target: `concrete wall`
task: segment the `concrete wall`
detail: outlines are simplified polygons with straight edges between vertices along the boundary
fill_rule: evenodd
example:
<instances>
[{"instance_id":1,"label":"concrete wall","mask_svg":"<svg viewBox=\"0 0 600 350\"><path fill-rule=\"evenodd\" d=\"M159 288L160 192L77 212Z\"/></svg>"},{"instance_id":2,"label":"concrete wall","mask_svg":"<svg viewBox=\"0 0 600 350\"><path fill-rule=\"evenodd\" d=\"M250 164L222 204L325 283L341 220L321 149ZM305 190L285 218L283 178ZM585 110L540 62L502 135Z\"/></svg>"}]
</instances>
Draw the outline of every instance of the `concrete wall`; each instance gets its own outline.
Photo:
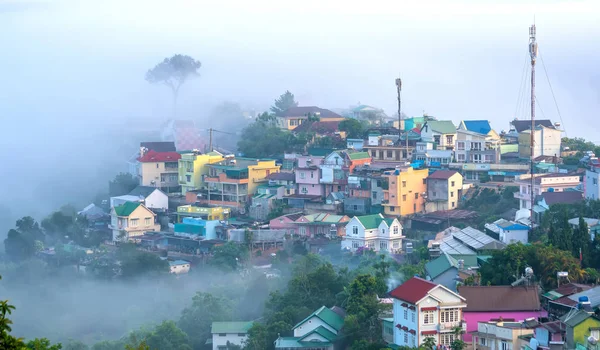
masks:
<instances>
[{"instance_id":1,"label":"concrete wall","mask_svg":"<svg viewBox=\"0 0 600 350\"><path fill-rule=\"evenodd\" d=\"M467 333L465 333L463 339L465 342L469 342L472 340L472 336L469 332L476 331L478 326L476 322L487 322L493 319L498 319L501 317L504 319L513 319L520 321L530 318L547 317L547 312L543 310L539 311L534 311L512 312L463 312L463 318L467 324Z\"/></svg>"}]
</instances>

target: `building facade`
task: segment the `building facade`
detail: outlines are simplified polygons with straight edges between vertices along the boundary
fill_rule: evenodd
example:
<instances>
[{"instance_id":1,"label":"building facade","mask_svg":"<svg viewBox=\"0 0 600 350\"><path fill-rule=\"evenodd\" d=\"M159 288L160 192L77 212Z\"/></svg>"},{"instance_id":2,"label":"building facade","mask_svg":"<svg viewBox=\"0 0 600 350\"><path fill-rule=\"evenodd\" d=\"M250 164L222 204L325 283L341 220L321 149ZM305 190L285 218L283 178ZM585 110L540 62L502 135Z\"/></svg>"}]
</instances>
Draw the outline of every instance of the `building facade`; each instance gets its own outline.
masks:
<instances>
[{"instance_id":1,"label":"building facade","mask_svg":"<svg viewBox=\"0 0 600 350\"><path fill-rule=\"evenodd\" d=\"M420 130L422 142L432 142L436 149L440 149L453 150L455 145L456 137L456 128L452 121L445 121L429 120L424 123Z\"/></svg>"},{"instance_id":2,"label":"building facade","mask_svg":"<svg viewBox=\"0 0 600 350\"><path fill-rule=\"evenodd\" d=\"M160 188L167 192L178 187L179 183L178 178L179 171L178 166L178 162L181 156L178 152L162 152L148 151L138 159L140 163L140 184L143 186L148 186Z\"/></svg>"},{"instance_id":3,"label":"building facade","mask_svg":"<svg viewBox=\"0 0 600 350\"><path fill-rule=\"evenodd\" d=\"M578 174L568 174L552 173L550 174L534 174L535 177L533 190L534 194L534 198L545 192L561 192L567 189L576 188L581 182ZM514 192L514 197L520 200L520 209L531 209L531 174L526 174L519 176L515 182L520 188L519 192Z\"/></svg>"},{"instance_id":4,"label":"building facade","mask_svg":"<svg viewBox=\"0 0 600 350\"><path fill-rule=\"evenodd\" d=\"M345 227L345 234L342 241L342 249L346 249L354 252L360 248L367 248L379 252L379 251L396 252L402 250L402 240L404 237L402 233L402 226L397 219L385 218L380 214L372 214L374 215L356 216L351 219Z\"/></svg>"},{"instance_id":5,"label":"building facade","mask_svg":"<svg viewBox=\"0 0 600 350\"><path fill-rule=\"evenodd\" d=\"M591 200L600 200L600 168L592 167L586 171L584 182L584 190L585 198Z\"/></svg>"},{"instance_id":6,"label":"building facade","mask_svg":"<svg viewBox=\"0 0 600 350\"><path fill-rule=\"evenodd\" d=\"M112 231L112 238L113 242L122 242L135 241L135 238L143 235L147 232L156 231L160 231L160 225L156 223L156 215L141 203L127 202L123 204L112 208L111 211L111 222L109 227Z\"/></svg>"},{"instance_id":7,"label":"building facade","mask_svg":"<svg viewBox=\"0 0 600 350\"><path fill-rule=\"evenodd\" d=\"M561 153L561 139L562 131L558 130L553 127L548 127L539 125L535 128L534 135L534 158L541 156L559 157ZM519 133L518 141L519 145L519 156L522 158L531 158L531 134L530 130L526 130Z\"/></svg>"},{"instance_id":8,"label":"building facade","mask_svg":"<svg viewBox=\"0 0 600 350\"><path fill-rule=\"evenodd\" d=\"M381 203L384 208L384 214L395 216L403 216L423 212L425 208L425 199L423 195L426 194L426 180L429 174L428 169L424 169L416 170L411 167L398 168L394 171L385 172L382 176L387 179L388 189L384 191L384 201Z\"/></svg>"},{"instance_id":9,"label":"building facade","mask_svg":"<svg viewBox=\"0 0 600 350\"><path fill-rule=\"evenodd\" d=\"M230 344L236 346L243 346L244 342L246 341L249 329L253 326L253 322L213 322L211 327L212 343L212 350L226 350Z\"/></svg>"},{"instance_id":10,"label":"building facade","mask_svg":"<svg viewBox=\"0 0 600 350\"><path fill-rule=\"evenodd\" d=\"M457 208L459 200L462 196L463 178L461 174L456 171L450 170L437 170L427 177L427 187L426 210L427 212L431 212L443 210L452 210Z\"/></svg>"},{"instance_id":11,"label":"building facade","mask_svg":"<svg viewBox=\"0 0 600 350\"><path fill-rule=\"evenodd\" d=\"M223 155L217 152L212 152L204 154L193 152L183 153L180 160L178 161L179 183L181 186L181 192L184 196L188 191L202 189L206 187L203 176L208 174L209 169L206 165L223 161L224 159Z\"/></svg>"}]
</instances>

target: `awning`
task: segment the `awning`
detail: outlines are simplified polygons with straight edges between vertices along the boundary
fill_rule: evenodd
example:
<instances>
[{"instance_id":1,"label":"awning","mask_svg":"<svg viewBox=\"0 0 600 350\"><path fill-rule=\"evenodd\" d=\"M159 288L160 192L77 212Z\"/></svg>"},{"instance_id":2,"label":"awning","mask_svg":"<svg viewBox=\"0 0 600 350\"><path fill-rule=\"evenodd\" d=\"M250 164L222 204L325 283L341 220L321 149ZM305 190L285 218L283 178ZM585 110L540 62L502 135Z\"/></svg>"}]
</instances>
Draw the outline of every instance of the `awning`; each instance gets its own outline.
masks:
<instances>
[{"instance_id":1,"label":"awning","mask_svg":"<svg viewBox=\"0 0 600 350\"><path fill-rule=\"evenodd\" d=\"M406 303L402 303L401 305L402 307L406 307L409 305Z\"/></svg>"},{"instance_id":2,"label":"awning","mask_svg":"<svg viewBox=\"0 0 600 350\"><path fill-rule=\"evenodd\" d=\"M420 311L435 311L439 308L435 307L425 307L420 309L422 310Z\"/></svg>"},{"instance_id":3,"label":"awning","mask_svg":"<svg viewBox=\"0 0 600 350\"><path fill-rule=\"evenodd\" d=\"M434 335L438 333L436 330L431 330L429 331L422 331L421 334L424 335Z\"/></svg>"}]
</instances>

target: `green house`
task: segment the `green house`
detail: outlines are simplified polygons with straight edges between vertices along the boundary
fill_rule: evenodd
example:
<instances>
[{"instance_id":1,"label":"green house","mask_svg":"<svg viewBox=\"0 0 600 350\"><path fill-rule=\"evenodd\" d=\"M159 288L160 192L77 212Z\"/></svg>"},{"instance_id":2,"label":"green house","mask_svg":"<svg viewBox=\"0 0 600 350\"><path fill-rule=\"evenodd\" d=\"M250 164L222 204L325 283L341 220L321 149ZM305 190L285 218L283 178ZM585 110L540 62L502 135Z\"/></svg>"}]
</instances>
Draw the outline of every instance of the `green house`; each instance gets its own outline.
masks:
<instances>
[{"instance_id":1,"label":"green house","mask_svg":"<svg viewBox=\"0 0 600 350\"><path fill-rule=\"evenodd\" d=\"M275 349L278 350L304 349L309 350L333 350L335 343L344 323L344 319L342 315L341 309L333 308L328 308L323 306L317 310L296 325L293 329L294 337L279 337L275 342Z\"/></svg>"},{"instance_id":2,"label":"green house","mask_svg":"<svg viewBox=\"0 0 600 350\"><path fill-rule=\"evenodd\" d=\"M569 312L560 319L566 326L566 340L568 349L575 349L577 344L586 344L588 337L592 335L598 339L600 331L600 319L593 312L584 310L579 310L577 311Z\"/></svg>"}]
</instances>

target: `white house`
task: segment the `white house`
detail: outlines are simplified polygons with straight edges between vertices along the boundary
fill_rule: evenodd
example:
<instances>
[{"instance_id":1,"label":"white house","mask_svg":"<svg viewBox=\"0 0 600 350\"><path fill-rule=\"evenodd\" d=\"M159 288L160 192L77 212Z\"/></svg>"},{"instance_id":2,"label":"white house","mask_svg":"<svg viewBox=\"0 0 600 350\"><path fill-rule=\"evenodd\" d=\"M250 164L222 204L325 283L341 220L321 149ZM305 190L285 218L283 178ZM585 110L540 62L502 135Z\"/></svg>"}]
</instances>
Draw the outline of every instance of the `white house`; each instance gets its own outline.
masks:
<instances>
[{"instance_id":1,"label":"white house","mask_svg":"<svg viewBox=\"0 0 600 350\"><path fill-rule=\"evenodd\" d=\"M252 326L254 322L213 322L211 327L212 339L212 350L226 350L228 344L242 346L246 340L248 331Z\"/></svg>"},{"instance_id":2,"label":"white house","mask_svg":"<svg viewBox=\"0 0 600 350\"><path fill-rule=\"evenodd\" d=\"M169 261L170 268L170 272L174 274L185 274L189 272L191 267L190 262L183 260L177 260L173 261Z\"/></svg>"},{"instance_id":3,"label":"white house","mask_svg":"<svg viewBox=\"0 0 600 350\"><path fill-rule=\"evenodd\" d=\"M600 172L598 168L594 167L586 171L584 182L584 188L585 198L591 200L600 200Z\"/></svg>"},{"instance_id":4,"label":"white house","mask_svg":"<svg viewBox=\"0 0 600 350\"><path fill-rule=\"evenodd\" d=\"M528 244L528 239L529 227L521 223L511 221L503 219L500 219L492 223L485 224L485 228L497 234L498 234L500 241L506 244L508 244L520 242L524 244Z\"/></svg>"},{"instance_id":5,"label":"white house","mask_svg":"<svg viewBox=\"0 0 600 350\"><path fill-rule=\"evenodd\" d=\"M361 247L365 247L375 251L396 251L401 250L403 237L402 232L403 228L399 221L395 218L385 218L380 214L372 214L374 215L357 216L353 217L346 226L346 233L342 241L342 249L347 249L354 251Z\"/></svg>"},{"instance_id":6,"label":"white house","mask_svg":"<svg viewBox=\"0 0 600 350\"><path fill-rule=\"evenodd\" d=\"M427 142L431 142L436 145L437 149L442 149L453 150L454 148L456 136L456 128L452 121L444 121L428 120L421 128L421 137L422 141Z\"/></svg>"},{"instance_id":7,"label":"white house","mask_svg":"<svg viewBox=\"0 0 600 350\"><path fill-rule=\"evenodd\" d=\"M335 341L344 324L344 319L343 315L335 311L324 306L323 306L293 327L294 337L279 337L275 342L275 350L286 350L294 348L299 348L307 350L333 350ZM338 311L342 311L340 308Z\"/></svg>"},{"instance_id":8,"label":"white house","mask_svg":"<svg viewBox=\"0 0 600 350\"><path fill-rule=\"evenodd\" d=\"M130 196L137 196L147 208L157 210L167 211L168 207L168 197L166 193L159 189L154 187L144 186L138 186L127 194Z\"/></svg>"},{"instance_id":9,"label":"white house","mask_svg":"<svg viewBox=\"0 0 600 350\"><path fill-rule=\"evenodd\" d=\"M466 299L445 287L414 276L389 293L394 298L393 309L394 330L393 339L395 345L417 348L424 342L427 337L432 337L438 345L445 345L448 349L455 338L454 328L459 327L466 331L466 324L463 320L463 310L466 306Z\"/></svg>"}]
</instances>

